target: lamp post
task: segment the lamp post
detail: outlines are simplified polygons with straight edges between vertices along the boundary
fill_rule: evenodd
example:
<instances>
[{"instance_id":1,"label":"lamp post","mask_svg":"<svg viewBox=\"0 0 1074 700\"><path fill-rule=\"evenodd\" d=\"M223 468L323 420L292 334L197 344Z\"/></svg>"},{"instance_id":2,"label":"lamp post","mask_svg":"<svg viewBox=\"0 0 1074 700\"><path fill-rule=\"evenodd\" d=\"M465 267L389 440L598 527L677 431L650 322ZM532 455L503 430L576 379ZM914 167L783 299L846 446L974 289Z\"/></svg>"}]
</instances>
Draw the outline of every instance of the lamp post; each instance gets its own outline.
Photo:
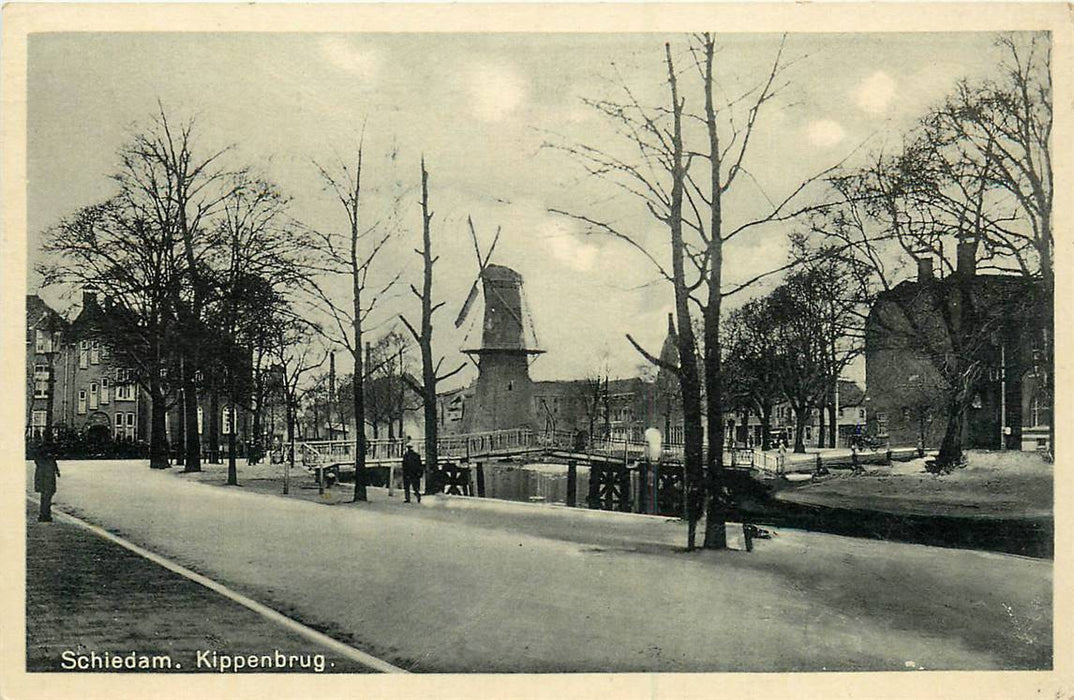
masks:
<instances>
[{"instance_id":1,"label":"lamp post","mask_svg":"<svg viewBox=\"0 0 1074 700\"><path fill-rule=\"evenodd\" d=\"M652 499L648 498L649 490L649 478L653 463L659 464L662 451L662 436L659 430L655 428L647 428L644 433L646 443L645 450L645 460L641 478L642 486L640 490L643 496L639 511L644 512L657 512L657 496L658 474L654 474L652 490Z\"/></svg>"}]
</instances>

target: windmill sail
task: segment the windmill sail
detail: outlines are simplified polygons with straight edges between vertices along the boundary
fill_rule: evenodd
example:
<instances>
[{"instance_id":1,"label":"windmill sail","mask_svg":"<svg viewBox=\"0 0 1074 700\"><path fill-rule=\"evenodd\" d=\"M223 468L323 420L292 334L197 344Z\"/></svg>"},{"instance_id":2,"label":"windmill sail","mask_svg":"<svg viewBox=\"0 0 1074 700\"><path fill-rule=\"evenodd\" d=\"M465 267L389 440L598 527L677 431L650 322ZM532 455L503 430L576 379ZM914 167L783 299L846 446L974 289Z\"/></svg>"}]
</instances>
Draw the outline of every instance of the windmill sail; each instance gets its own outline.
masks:
<instances>
[{"instance_id":1,"label":"windmill sail","mask_svg":"<svg viewBox=\"0 0 1074 700\"><path fill-rule=\"evenodd\" d=\"M478 286L478 280L475 280L469 291L467 296L454 323L456 328L461 327L465 320L478 296L479 291Z\"/></svg>"}]
</instances>

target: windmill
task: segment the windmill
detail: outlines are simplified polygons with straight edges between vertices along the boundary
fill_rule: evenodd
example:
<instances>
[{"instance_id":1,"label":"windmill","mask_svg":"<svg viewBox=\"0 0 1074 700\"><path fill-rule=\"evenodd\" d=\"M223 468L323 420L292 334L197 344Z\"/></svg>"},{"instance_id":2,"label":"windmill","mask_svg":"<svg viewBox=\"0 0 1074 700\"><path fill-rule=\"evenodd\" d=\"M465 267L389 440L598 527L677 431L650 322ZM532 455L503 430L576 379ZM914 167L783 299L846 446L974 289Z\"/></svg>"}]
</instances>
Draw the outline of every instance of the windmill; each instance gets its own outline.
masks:
<instances>
[{"instance_id":1,"label":"windmill","mask_svg":"<svg viewBox=\"0 0 1074 700\"><path fill-rule=\"evenodd\" d=\"M463 325L477 300L479 284L484 303L481 341L479 347L464 347L462 351L476 363L479 372L470 406L465 409L464 423L471 432L530 426L533 418L531 406L532 384L528 371L529 359L545 352L539 348L524 296L522 276L511 268L489 263L501 233L499 227L486 255L482 255L472 219L468 220L478 264L478 273L455 321L456 328Z\"/></svg>"},{"instance_id":2,"label":"windmill","mask_svg":"<svg viewBox=\"0 0 1074 700\"><path fill-rule=\"evenodd\" d=\"M478 266L478 273L472 284L455 321L456 328L462 327L477 300L480 286L484 304L481 343L479 347L462 350L472 357L488 351L518 351L529 357L542 354L526 299L521 275L511 268L489 263L503 228L498 227L492 242L486 254L482 253L472 218L468 217L469 228ZM464 346L471 333L467 332Z\"/></svg>"}]
</instances>

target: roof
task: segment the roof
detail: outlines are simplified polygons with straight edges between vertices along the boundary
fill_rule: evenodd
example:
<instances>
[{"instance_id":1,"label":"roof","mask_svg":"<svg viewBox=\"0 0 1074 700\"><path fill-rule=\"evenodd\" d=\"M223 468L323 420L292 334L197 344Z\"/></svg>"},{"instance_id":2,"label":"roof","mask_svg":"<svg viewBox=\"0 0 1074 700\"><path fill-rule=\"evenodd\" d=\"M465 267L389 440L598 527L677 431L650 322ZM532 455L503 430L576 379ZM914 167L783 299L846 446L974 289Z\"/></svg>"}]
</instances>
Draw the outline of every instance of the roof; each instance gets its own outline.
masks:
<instances>
[{"instance_id":1,"label":"roof","mask_svg":"<svg viewBox=\"0 0 1074 700\"><path fill-rule=\"evenodd\" d=\"M1000 302L1011 299L1013 295L1021 295L1027 293L1038 293L1044 289L1040 280L1018 275L975 274L970 279L969 289L979 302L985 305L996 305ZM877 295L877 303L885 301L897 301L911 299L919 293L922 284L916 280L905 280L894 287ZM941 279L935 278L926 284L937 286L941 290L951 289L957 283L964 282L964 278L957 274L953 274Z\"/></svg>"}]
</instances>

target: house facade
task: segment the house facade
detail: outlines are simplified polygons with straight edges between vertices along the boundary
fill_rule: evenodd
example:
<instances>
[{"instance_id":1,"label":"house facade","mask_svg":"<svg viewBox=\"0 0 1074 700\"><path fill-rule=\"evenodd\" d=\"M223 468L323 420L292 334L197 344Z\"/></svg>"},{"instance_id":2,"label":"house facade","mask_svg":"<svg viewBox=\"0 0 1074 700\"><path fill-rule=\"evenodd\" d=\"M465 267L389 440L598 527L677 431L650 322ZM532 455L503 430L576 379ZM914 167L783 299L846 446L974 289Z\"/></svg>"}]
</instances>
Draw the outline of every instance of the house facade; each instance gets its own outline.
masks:
<instances>
[{"instance_id":1,"label":"house facade","mask_svg":"<svg viewBox=\"0 0 1074 700\"><path fill-rule=\"evenodd\" d=\"M938 447L946 428L947 407L958 381L965 384L966 407L962 424L963 447L986 449L1046 449L1052 410L1044 384L1042 349L1047 328L1039 298L1041 287L1035 280L1013 275L976 274L973 245L960 243L957 270L942 280L934 276L931 259L919 260L917 280L905 281L879 296L866 323L866 371L868 391L869 432L892 445ZM953 381L954 367L963 367L967 370ZM948 368L947 377L939 368Z\"/></svg>"},{"instance_id":2,"label":"house facade","mask_svg":"<svg viewBox=\"0 0 1074 700\"><path fill-rule=\"evenodd\" d=\"M55 440L78 443L86 454L140 454L147 450L152 431L150 394L140 385L136 369L113 348L104 331L106 322L115 323L116 319L107 317L120 312L92 290L84 290L78 313L69 321L36 295L27 295L26 376L27 407L26 436L29 442L41 441L49 432ZM228 435L234 429L242 450L249 442L250 421L247 411L229 406L216 392L202 391L199 396L198 423L203 455L207 458L226 456ZM172 453L181 446L180 406L172 397L165 415L165 430Z\"/></svg>"}]
</instances>

